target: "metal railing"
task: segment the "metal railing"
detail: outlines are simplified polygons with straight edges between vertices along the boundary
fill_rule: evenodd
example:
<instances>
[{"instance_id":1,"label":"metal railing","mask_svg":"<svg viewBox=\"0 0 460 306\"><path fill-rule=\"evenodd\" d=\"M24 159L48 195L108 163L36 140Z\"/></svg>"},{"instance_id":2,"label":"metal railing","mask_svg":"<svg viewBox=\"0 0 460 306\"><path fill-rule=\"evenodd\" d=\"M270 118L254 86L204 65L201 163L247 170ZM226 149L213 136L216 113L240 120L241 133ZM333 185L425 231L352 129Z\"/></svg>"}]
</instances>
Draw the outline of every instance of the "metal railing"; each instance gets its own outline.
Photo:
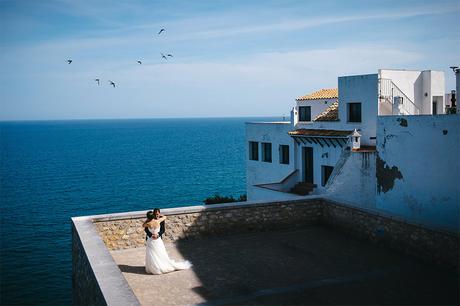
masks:
<instances>
[{"instance_id":1,"label":"metal railing","mask_svg":"<svg viewBox=\"0 0 460 306\"><path fill-rule=\"evenodd\" d=\"M421 111L407 95L390 79L381 78L378 80L379 84L378 91L379 89L379 104L388 103L392 110L392 115L420 115Z\"/></svg>"}]
</instances>

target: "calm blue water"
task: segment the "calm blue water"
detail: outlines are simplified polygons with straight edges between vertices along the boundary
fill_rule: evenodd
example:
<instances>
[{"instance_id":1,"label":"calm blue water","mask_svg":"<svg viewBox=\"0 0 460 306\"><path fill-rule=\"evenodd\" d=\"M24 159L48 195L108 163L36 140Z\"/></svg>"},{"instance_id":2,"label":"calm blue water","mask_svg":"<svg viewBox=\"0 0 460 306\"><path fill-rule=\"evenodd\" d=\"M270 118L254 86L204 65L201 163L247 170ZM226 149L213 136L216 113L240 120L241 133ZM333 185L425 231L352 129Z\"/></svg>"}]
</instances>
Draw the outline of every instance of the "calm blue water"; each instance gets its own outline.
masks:
<instances>
[{"instance_id":1,"label":"calm blue water","mask_svg":"<svg viewBox=\"0 0 460 306\"><path fill-rule=\"evenodd\" d=\"M86 121L0 122L1 176L0 186L1 214L1 300L0 305L71 305L71 234L70 217L77 216L141 210L201 204L203 199L216 193L237 196L245 193L245 149L244 122L265 120L274 118L217 118L209 119L90 120Z\"/></svg>"}]
</instances>

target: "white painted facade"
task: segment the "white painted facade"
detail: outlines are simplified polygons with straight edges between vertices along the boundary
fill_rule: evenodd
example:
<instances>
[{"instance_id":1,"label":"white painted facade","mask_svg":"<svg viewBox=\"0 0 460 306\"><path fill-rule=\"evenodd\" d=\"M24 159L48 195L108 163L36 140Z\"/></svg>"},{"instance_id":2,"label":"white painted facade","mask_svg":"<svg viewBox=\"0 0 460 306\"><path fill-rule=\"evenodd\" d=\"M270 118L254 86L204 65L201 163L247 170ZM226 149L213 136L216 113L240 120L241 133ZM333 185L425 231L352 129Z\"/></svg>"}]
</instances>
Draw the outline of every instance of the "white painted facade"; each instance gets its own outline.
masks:
<instances>
[{"instance_id":1,"label":"white painted facade","mask_svg":"<svg viewBox=\"0 0 460 306\"><path fill-rule=\"evenodd\" d=\"M339 121L315 121L306 123L304 122L294 122L292 129L322 129L345 130L352 131L356 129L362 134L361 143L364 145L375 145L376 125L376 121L378 113L378 74L370 74L369 75L347 76L338 78ZM347 118L347 103L361 103L361 122L349 122Z\"/></svg>"},{"instance_id":2,"label":"white painted facade","mask_svg":"<svg viewBox=\"0 0 460 306\"><path fill-rule=\"evenodd\" d=\"M327 184L325 194L331 199L344 203L349 203L360 207L369 208L375 208L376 184L376 152L360 152L346 151L337 164L332 175Z\"/></svg>"},{"instance_id":3,"label":"white painted facade","mask_svg":"<svg viewBox=\"0 0 460 306\"><path fill-rule=\"evenodd\" d=\"M410 101L404 101L407 105L408 110L411 111L406 115L413 114L440 114L444 113L445 105L444 94L445 96L445 83L444 72L440 71L424 70L426 71L398 70L380 69L378 73L379 79L387 79L392 81L397 88L394 90L400 89ZM433 102L436 102L436 110L433 112ZM381 113L380 115L389 115L387 114ZM413 105L416 111L412 110Z\"/></svg>"},{"instance_id":4,"label":"white painted facade","mask_svg":"<svg viewBox=\"0 0 460 306\"><path fill-rule=\"evenodd\" d=\"M339 189L332 186L330 182L323 186L326 176L325 169L334 169L330 179L335 177L336 167L345 156L349 156L351 142L344 146L334 145L328 145L328 136L319 136L327 139L320 144L303 141L297 141L288 133L300 129L346 131L351 135L355 129L360 135L360 146L376 146L378 118L383 115L399 115L403 114L418 115L433 112L433 101L437 101L437 113L443 113L445 108L444 89L445 85L443 72L437 71L415 71L382 69L374 74L338 77L338 120L332 121L321 121L299 122L298 106L311 106L311 118L313 119L337 99L325 99L301 101L297 101L291 112L291 122L277 123L246 123L246 139L249 146L250 141L258 142L259 148L259 161L249 160L249 150L247 156L247 195L249 200L289 199L293 196L289 191L296 184L306 180L305 160L303 151L308 147L312 148L313 156L313 182L316 186L310 194L326 194ZM268 163L261 160L261 142L272 142L272 162ZM350 103L360 103L361 113L361 122L350 122ZM289 165L279 163L279 144L289 145ZM372 184L372 180L353 180L362 184ZM369 189L365 198L370 199L373 191ZM375 196L373 202L361 205L367 206L375 206ZM354 166L359 167L359 162L355 159ZM342 182L347 180L342 175ZM357 190L364 190L361 185ZM356 168L357 174L362 170ZM349 166L347 171L353 171ZM340 180L334 179L337 184Z\"/></svg>"},{"instance_id":5,"label":"white painted facade","mask_svg":"<svg viewBox=\"0 0 460 306\"><path fill-rule=\"evenodd\" d=\"M323 166L329 166L334 167L339 159L342 153L342 148L338 147L330 147L315 145L300 145L296 145L297 148L296 153L296 159L298 160L299 168L299 181L305 181L305 171L302 166L303 162L302 149L305 147L311 147L313 150L313 181L317 186L311 194L319 194L323 193L325 187L322 184Z\"/></svg>"},{"instance_id":6,"label":"white painted facade","mask_svg":"<svg viewBox=\"0 0 460 306\"><path fill-rule=\"evenodd\" d=\"M294 119L296 123L303 123L307 124L312 122L316 117L324 111L333 103L338 99L335 98L329 98L331 99L327 99L305 100L298 100L296 101L296 105L293 110L295 115ZM300 106L306 106L310 107L311 111L311 120L307 122L303 122L298 120L298 111Z\"/></svg>"},{"instance_id":7,"label":"white painted facade","mask_svg":"<svg viewBox=\"0 0 460 306\"><path fill-rule=\"evenodd\" d=\"M290 194L281 193L262 187L255 186L262 184L275 184L280 182L293 172L296 168L295 161L295 150L297 149L288 133L292 129L291 122L259 122L255 123L246 123L247 157L246 177L247 181L247 195L248 199L264 199L268 198L273 199L277 193L280 198L291 198ZM262 161L262 143L271 143L272 147L272 162L267 162ZM289 164L280 164L279 145L289 145ZM251 160L250 155L249 142L257 142L258 152L258 156L257 160Z\"/></svg>"}]
</instances>

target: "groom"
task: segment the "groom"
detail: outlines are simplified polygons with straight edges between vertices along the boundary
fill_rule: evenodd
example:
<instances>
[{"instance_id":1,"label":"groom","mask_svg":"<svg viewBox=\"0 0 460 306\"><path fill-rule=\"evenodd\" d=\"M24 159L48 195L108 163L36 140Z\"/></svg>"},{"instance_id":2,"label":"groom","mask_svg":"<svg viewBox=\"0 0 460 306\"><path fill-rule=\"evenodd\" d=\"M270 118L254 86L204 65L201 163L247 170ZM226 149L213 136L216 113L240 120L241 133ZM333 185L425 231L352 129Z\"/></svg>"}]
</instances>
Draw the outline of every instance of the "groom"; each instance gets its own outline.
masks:
<instances>
[{"instance_id":1,"label":"groom","mask_svg":"<svg viewBox=\"0 0 460 306\"><path fill-rule=\"evenodd\" d=\"M146 240L149 238L155 239L162 238L162 236L165 232L165 221L164 221L160 223L160 229L158 234L152 234L148 228L149 227L145 227L144 230L146 233ZM160 216L160 209L158 208L153 209L154 219L158 219Z\"/></svg>"}]
</instances>

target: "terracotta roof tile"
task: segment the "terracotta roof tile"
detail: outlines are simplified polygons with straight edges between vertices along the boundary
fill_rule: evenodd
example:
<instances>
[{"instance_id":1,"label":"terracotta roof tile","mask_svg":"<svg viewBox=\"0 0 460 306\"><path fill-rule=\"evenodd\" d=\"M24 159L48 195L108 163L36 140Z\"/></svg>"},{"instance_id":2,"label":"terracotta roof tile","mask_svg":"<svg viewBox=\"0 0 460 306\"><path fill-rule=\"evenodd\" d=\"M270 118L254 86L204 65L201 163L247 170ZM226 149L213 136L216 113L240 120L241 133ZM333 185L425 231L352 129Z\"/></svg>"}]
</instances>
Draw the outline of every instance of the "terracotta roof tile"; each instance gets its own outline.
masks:
<instances>
[{"instance_id":1,"label":"terracotta roof tile","mask_svg":"<svg viewBox=\"0 0 460 306\"><path fill-rule=\"evenodd\" d=\"M335 102L328 107L328 108L314 118L313 122L314 121L338 121L338 101L335 101Z\"/></svg>"},{"instance_id":2,"label":"terracotta roof tile","mask_svg":"<svg viewBox=\"0 0 460 306\"><path fill-rule=\"evenodd\" d=\"M289 135L294 136L324 136L341 137L348 136L353 133L353 131L341 130L335 130L315 129L298 129L289 132Z\"/></svg>"},{"instance_id":3,"label":"terracotta roof tile","mask_svg":"<svg viewBox=\"0 0 460 306\"><path fill-rule=\"evenodd\" d=\"M308 95L302 96L296 99L298 101L310 100L325 99L329 99L338 98L338 90L337 88L334 88L330 89L322 89L318 91L312 93Z\"/></svg>"}]
</instances>

